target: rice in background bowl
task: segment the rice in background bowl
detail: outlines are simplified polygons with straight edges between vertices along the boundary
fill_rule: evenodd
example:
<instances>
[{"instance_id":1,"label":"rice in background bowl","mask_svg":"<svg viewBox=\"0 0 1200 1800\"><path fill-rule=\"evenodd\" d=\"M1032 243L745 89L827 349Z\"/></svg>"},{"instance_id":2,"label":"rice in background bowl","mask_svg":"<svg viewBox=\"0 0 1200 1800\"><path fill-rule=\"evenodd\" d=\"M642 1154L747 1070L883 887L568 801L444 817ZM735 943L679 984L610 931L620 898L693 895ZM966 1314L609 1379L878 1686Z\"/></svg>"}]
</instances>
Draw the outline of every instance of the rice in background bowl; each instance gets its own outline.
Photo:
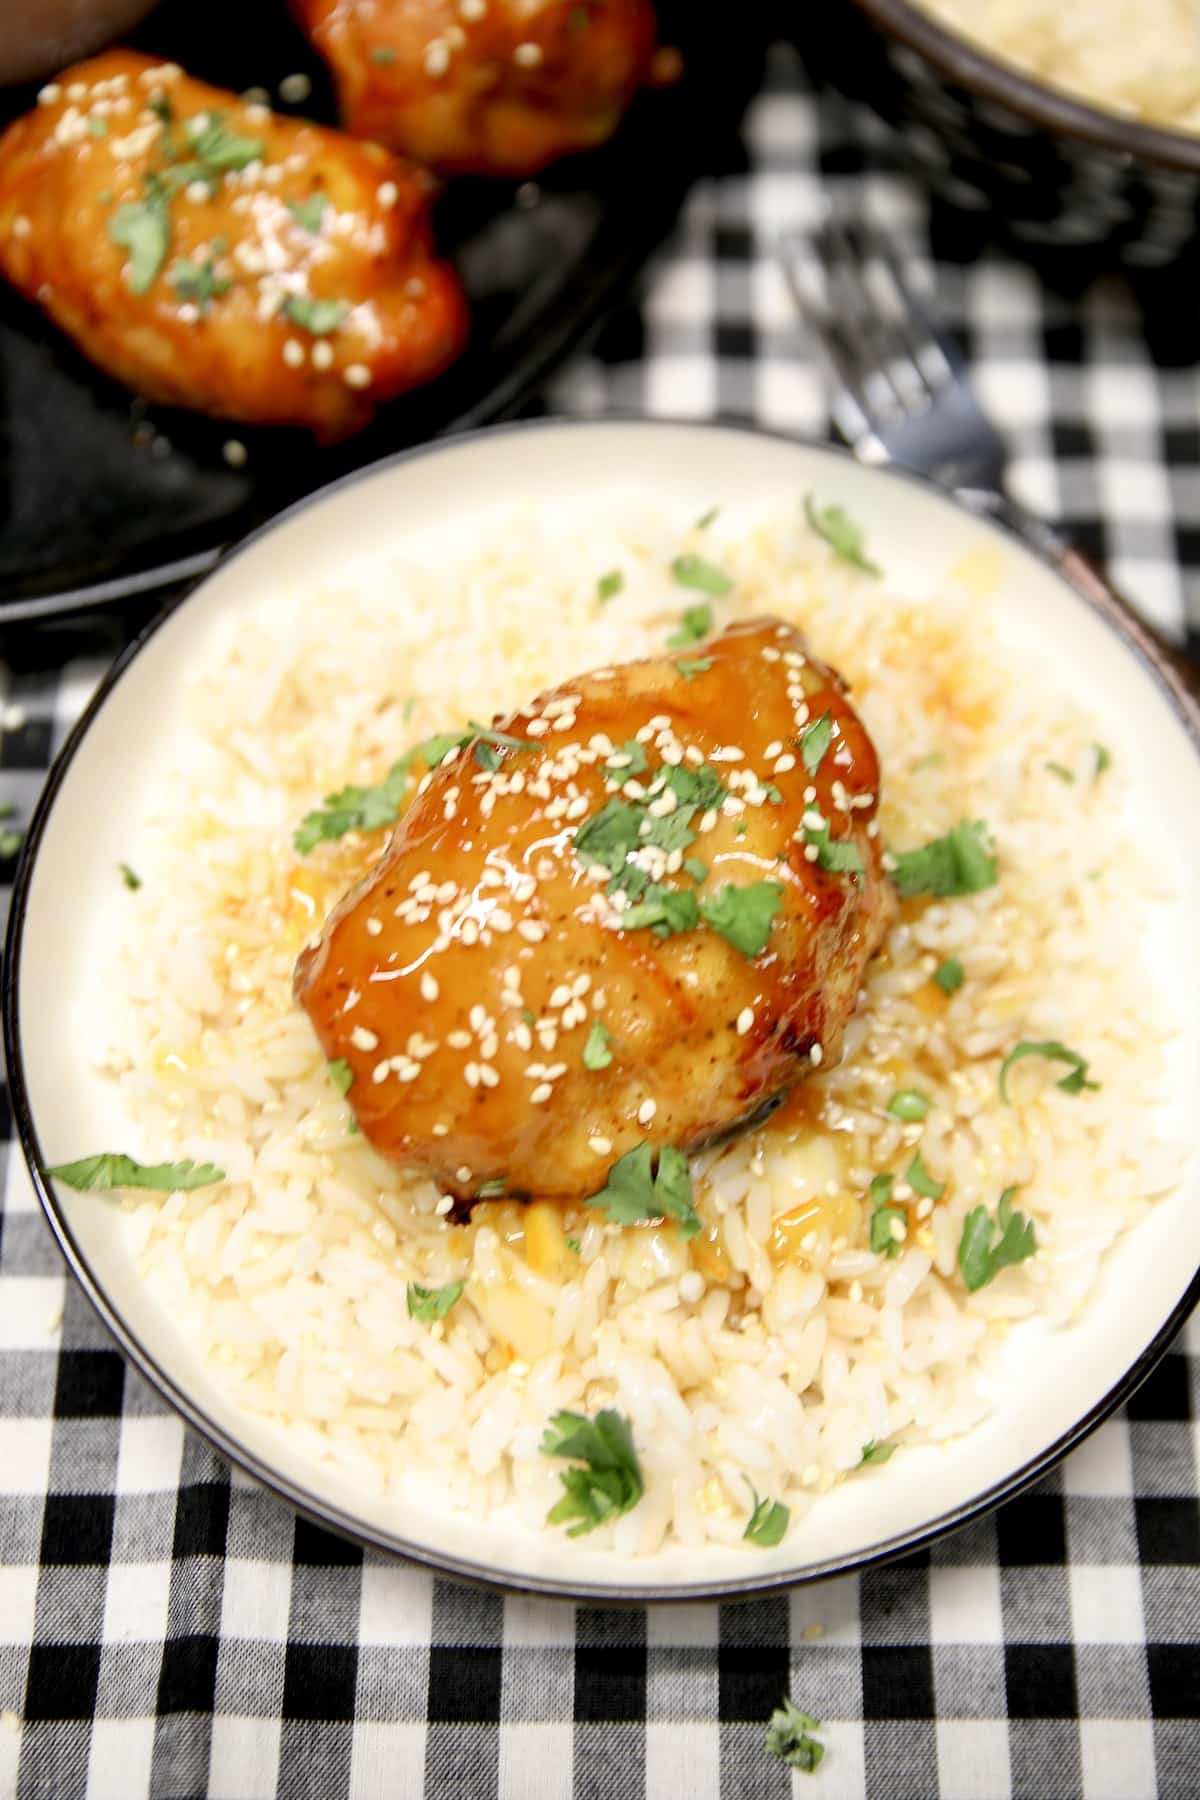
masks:
<instances>
[{"instance_id":1,"label":"rice in background bowl","mask_svg":"<svg viewBox=\"0 0 1200 1800\"><path fill-rule=\"evenodd\" d=\"M1001 57L1028 75L1100 109L1143 122L1185 132L1200 132L1200 26L1192 0L1148 0L1137 6L1126 0L1085 0L1084 4L1065 7L1050 0L919 0L923 10L991 55Z\"/></svg>"},{"instance_id":2,"label":"rice in background bowl","mask_svg":"<svg viewBox=\"0 0 1200 1800\"><path fill-rule=\"evenodd\" d=\"M747 1519L747 1484L791 1507L794 1539L819 1496L857 1470L867 1444L946 1441L987 1414L993 1356L1013 1319L1069 1320L1085 1302L1103 1253L1179 1175L1179 1157L1154 1130L1163 1047L1128 940L1129 909L1160 904L1154 858L1123 839L1114 802L1120 762L1098 779L1097 726L998 646L975 573L918 608L838 563L790 516L729 512L706 532L703 549L738 578L718 622L768 609L803 625L816 652L843 670L882 757L885 837L907 847L967 817L986 817L1001 852L1001 885L977 896L910 908L870 976L841 1067L806 1085L771 1125L694 1163L704 1234L687 1244L670 1227L620 1232L592 1213L485 1203L466 1228L446 1222L433 1186L407 1178L356 1137L290 989L293 958L364 855L345 843L298 862L290 831L318 796L348 780L375 779L404 745L460 719L499 710L576 671L658 650L684 603L665 573L691 522L642 514L605 533L556 535L525 518L461 568L399 568L375 585L310 598L273 595L224 625L194 675L186 753L164 774L137 858L147 883L129 902L121 1006L105 982L106 1063L142 1153L216 1161L229 1176L223 1188L124 1203L126 1242L140 1272L240 1407L274 1423L304 1455L376 1497L432 1472L447 1503L481 1516L502 1507L536 1528L559 1493L557 1466L537 1452L552 1413L614 1405L631 1418L647 1479L647 1499L598 1538L623 1555L651 1555L662 1545L738 1544ZM962 1218L1015 1185L1044 1251L968 1299L953 1269ZM903 1168L917 1145L948 1200L923 1212L895 1259L864 1248L867 1184L883 1168ZM1064 1097L1040 1064L1014 1070L1011 1108L997 1094L998 1060L1020 1038L1060 1038L1088 1057L1102 1090ZM464 1279L467 1292L442 1326L408 1318L406 1286ZM888 1097L918 1085L934 1104L915 1127L887 1114ZM617 565L626 589L606 607L597 604L596 575ZM963 963L963 986L947 996L930 977L949 956Z\"/></svg>"}]
</instances>

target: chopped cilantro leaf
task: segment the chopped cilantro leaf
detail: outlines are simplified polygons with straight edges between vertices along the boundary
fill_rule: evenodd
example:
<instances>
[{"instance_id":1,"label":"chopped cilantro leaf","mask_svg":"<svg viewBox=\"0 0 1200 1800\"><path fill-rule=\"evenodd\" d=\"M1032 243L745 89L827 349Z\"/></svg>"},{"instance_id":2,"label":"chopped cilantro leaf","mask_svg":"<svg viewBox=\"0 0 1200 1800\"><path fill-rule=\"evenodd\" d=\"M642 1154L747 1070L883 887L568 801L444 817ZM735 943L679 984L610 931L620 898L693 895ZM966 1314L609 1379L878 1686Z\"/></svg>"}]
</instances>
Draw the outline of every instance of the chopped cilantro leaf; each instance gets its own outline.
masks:
<instances>
[{"instance_id":1,"label":"chopped cilantro leaf","mask_svg":"<svg viewBox=\"0 0 1200 1800\"><path fill-rule=\"evenodd\" d=\"M86 127L89 135L95 139L104 139L108 134L109 128L107 120L102 117L93 115L88 118Z\"/></svg>"},{"instance_id":2,"label":"chopped cilantro leaf","mask_svg":"<svg viewBox=\"0 0 1200 1800\"><path fill-rule=\"evenodd\" d=\"M415 758L415 751L394 764L380 784L366 787L350 785L326 796L322 807L308 812L293 833L293 845L298 854L307 856L319 842L338 838L353 830L372 831L395 822L406 789L410 762Z\"/></svg>"},{"instance_id":3,"label":"chopped cilantro leaf","mask_svg":"<svg viewBox=\"0 0 1200 1800\"><path fill-rule=\"evenodd\" d=\"M653 1149L649 1143L643 1143L618 1159L610 1168L605 1187L587 1201L589 1205L606 1213L612 1223L626 1225L664 1218L674 1219L678 1223L681 1237L689 1238L700 1230L700 1220L693 1205L690 1173L686 1157L672 1146L663 1146L659 1152L657 1170L652 1174Z\"/></svg>"},{"instance_id":4,"label":"chopped cilantro leaf","mask_svg":"<svg viewBox=\"0 0 1200 1800\"><path fill-rule=\"evenodd\" d=\"M574 1236L567 1236L566 1241L568 1248L578 1256L581 1250L581 1240Z\"/></svg>"},{"instance_id":5,"label":"chopped cilantro leaf","mask_svg":"<svg viewBox=\"0 0 1200 1800\"><path fill-rule=\"evenodd\" d=\"M102 1153L65 1164L46 1167L46 1172L79 1191L137 1188L174 1192L190 1190L224 1181L224 1172L213 1165L186 1160L158 1165L144 1165L125 1155L117 1153Z\"/></svg>"},{"instance_id":6,"label":"chopped cilantro leaf","mask_svg":"<svg viewBox=\"0 0 1200 1800\"><path fill-rule=\"evenodd\" d=\"M628 1422L615 1410L602 1409L593 1420L577 1412L561 1411L552 1418L539 1447L544 1455L569 1459L577 1465L561 1473L564 1494L546 1516L549 1524L570 1523L567 1535L575 1538L632 1510L644 1493L644 1485Z\"/></svg>"},{"instance_id":7,"label":"chopped cilantro leaf","mask_svg":"<svg viewBox=\"0 0 1200 1800\"><path fill-rule=\"evenodd\" d=\"M832 839L830 826L827 820L821 827L805 827L806 844L817 847L816 863L824 872L860 875L864 867L860 851L851 839L837 840Z\"/></svg>"},{"instance_id":8,"label":"chopped cilantro leaf","mask_svg":"<svg viewBox=\"0 0 1200 1800\"><path fill-rule=\"evenodd\" d=\"M162 126L169 129L173 123L173 111L169 97L163 91L159 90L152 95L147 102L147 107L159 120Z\"/></svg>"},{"instance_id":9,"label":"chopped cilantro leaf","mask_svg":"<svg viewBox=\"0 0 1200 1800\"><path fill-rule=\"evenodd\" d=\"M347 1059L343 1058L331 1060L327 1065L327 1071L333 1084L340 1095L344 1096L353 1084L354 1076L352 1068Z\"/></svg>"},{"instance_id":10,"label":"chopped cilantro leaf","mask_svg":"<svg viewBox=\"0 0 1200 1800\"><path fill-rule=\"evenodd\" d=\"M905 1089L895 1092L889 1101L886 1109L891 1115L904 1122L917 1122L923 1120L929 1111L931 1103L927 1096L915 1089Z\"/></svg>"},{"instance_id":11,"label":"chopped cilantro leaf","mask_svg":"<svg viewBox=\"0 0 1200 1800\"><path fill-rule=\"evenodd\" d=\"M130 891L137 891L142 885L142 880L128 863L121 862L117 865L124 884Z\"/></svg>"},{"instance_id":12,"label":"chopped cilantro leaf","mask_svg":"<svg viewBox=\"0 0 1200 1800\"><path fill-rule=\"evenodd\" d=\"M675 558L671 565L672 575L678 584L704 592L720 598L730 592L734 582L725 572L715 565L696 555L684 554Z\"/></svg>"},{"instance_id":13,"label":"chopped cilantro leaf","mask_svg":"<svg viewBox=\"0 0 1200 1800\"><path fill-rule=\"evenodd\" d=\"M1108 770L1112 762L1112 754L1104 744L1097 742L1092 745L1095 757L1095 777L1097 778Z\"/></svg>"},{"instance_id":14,"label":"chopped cilantro leaf","mask_svg":"<svg viewBox=\"0 0 1200 1800\"><path fill-rule=\"evenodd\" d=\"M974 1292L988 1283L1005 1267L1018 1263L1036 1254L1037 1246L1033 1222L1012 1208L1012 1199L1017 1190L1011 1186L1001 1194L995 1223L982 1205L975 1207L965 1218L958 1248L957 1259L968 1292ZM999 1233L993 1242L993 1231Z\"/></svg>"},{"instance_id":15,"label":"chopped cilantro leaf","mask_svg":"<svg viewBox=\"0 0 1200 1800\"><path fill-rule=\"evenodd\" d=\"M745 957L754 957L766 947L774 918L783 905L784 889L780 884L765 880L741 886L726 883L718 893L705 897L699 908L706 923Z\"/></svg>"},{"instance_id":16,"label":"chopped cilantro leaf","mask_svg":"<svg viewBox=\"0 0 1200 1800\"><path fill-rule=\"evenodd\" d=\"M22 843L22 833L17 830L6 828L0 830L0 859L6 860L16 856Z\"/></svg>"},{"instance_id":17,"label":"chopped cilantro leaf","mask_svg":"<svg viewBox=\"0 0 1200 1800\"><path fill-rule=\"evenodd\" d=\"M950 897L981 891L995 884L997 877L996 857L986 848L984 823L963 820L944 836L912 851L894 853L894 880L902 897L922 894Z\"/></svg>"},{"instance_id":18,"label":"chopped cilantro leaf","mask_svg":"<svg viewBox=\"0 0 1200 1800\"><path fill-rule=\"evenodd\" d=\"M387 46L375 46L369 53L369 61L378 66L387 66L393 64L397 58L397 53L394 48Z\"/></svg>"},{"instance_id":19,"label":"chopped cilantro leaf","mask_svg":"<svg viewBox=\"0 0 1200 1800\"><path fill-rule=\"evenodd\" d=\"M675 667L681 676L688 681L693 680L698 675L709 671L714 663L712 658L689 659L676 662Z\"/></svg>"},{"instance_id":20,"label":"chopped cilantro leaf","mask_svg":"<svg viewBox=\"0 0 1200 1800\"><path fill-rule=\"evenodd\" d=\"M719 506L713 506L702 515L695 523L694 529L699 530L705 529L714 522L718 515L720 510Z\"/></svg>"},{"instance_id":21,"label":"chopped cilantro leaf","mask_svg":"<svg viewBox=\"0 0 1200 1800\"><path fill-rule=\"evenodd\" d=\"M217 173L241 170L264 157L266 147L264 139L247 137L231 130L224 122L224 115L219 112L207 114L207 122L197 130L197 118L188 119L185 130L192 154L209 169Z\"/></svg>"},{"instance_id":22,"label":"chopped cilantro leaf","mask_svg":"<svg viewBox=\"0 0 1200 1800\"><path fill-rule=\"evenodd\" d=\"M954 992L962 985L964 978L963 966L960 960L954 957L949 957L942 962L934 972L932 979L943 992L948 995Z\"/></svg>"},{"instance_id":23,"label":"chopped cilantro leaf","mask_svg":"<svg viewBox=\"0 0 1200 1800\"><path fill-rule=\"evenodd\" d=\"M213 299L222 295L230 289L232 282L229 278L216 275L211 262L187 258L177 260L173 265L170 276L171 282L181 299L195 304L203 314Z\"/></svg>"},{"instance_id":24,"label":"chopped cilantro leaf","mask_svg":"<svg viewBox=\"0 0 1200 1800\"><path fill-rule=\"evenodd\" d=\"M945 1184L935 1181L925 1168L917 1150L905 1172L904 1178L915 1192L922 1197L937 1201L945 1191Z\"/></svg>"},{"instance_id":25,"label":"chopped cilantro leaf","mask_svg":"<svg viewBox=\"0 0 1200 1800\"><path fill-rule=\"evenodd\" d=\"M665 784L675 794L679 809L707 811L719 806L727 795L717 771L707 764L702 764L698 769L685 764L669 768Z\"/></svg>"},{"instance_id":26,"label":"chopped cilantro leaf","mask_svg":"<svg viewBox=\"0 0 1200 1800\"><path fill-rule=\"evenodd\" d=\"M685 858L682 864L683 869L698 885L702 885L708 875L708 866L697 858Z\"/></svg>"},{"instance_id":27,"label":"chopped cilantro leaf","mask_svg":"<svg viewBox=\"0 0 1200 1800\"><path fill-rule=\"evenodd\" d=\"M873 1253L891 1258L898 1255L907 1230L907 1214L903 1207L891 1204L894 1176L890 1173L881 1173L872 1178L868 1191L868 1197L872 1210L869 1227L869 1245ZM893 1227L897 1221L900 1228L898 1232Z\"/></svg>"},{"instance_id":28,"label":"chopped cilantro leaf","mask_svg":"<svg viewBox=\"0 0 1200 1800\"><path fill-rule=\"evenodd\" d=\"M476 742L473 748L474 759L481 768L488 772L494 772L501 767L501 758L499 752L491 745L481 740Z\"/></svg>"},{"instance_id":29,"label":"chopped cilantro leaf","mask_svg":"<svg viewBox=\"0 0 1200 1800\"><path fill-rule=\"evenodd\" d=\"M801 754L806 769L810 776L815 776L829 747L832 735L832 716L827 712L817 720L804 729L800 741Z\"/></svg>"},{"instance_id":30,"label":"chopped cilantro leaf","mask_svg":"<svg viewBox=\"0 0 1200 1800\"><path fill-rule=\"evenodd\" d=\"M487 1180L480 1184L476 1192L476 1198L481 1199L499 1198L507 1192L507 1181L503 1176Z\"/></svg>"},{"instance_id":31,"label":"chopped cilantro leaf","mask_svg":"<svg viewBox=\"0 0 1200 1800\"><path fill-rule=\"evenodd\" d=\"M818 508L811 494L805 497L805 516L811 528L827 543L837 556L873 576L881 576L882 570L866 555L864 532L837 503Z\"/></svg>"},{"instance_id":32,"label":"chopped cilantro leaf","mask_svg":"<svg viewBox=\"0 0 1200 1800\"><path fill-rule=\"evenodd\" d=\"M128 286L134 294L141 295L147 292L163 266L170 243L170 225L166 196L160 189L148 188L146 198L138 202L129 202L118 208L108 223L108 236L114 243L128 250Z\"/></svg>"},{"instance_id":33,"label":"chopped cilantro leaf","mask_svg":"<svg viewBox=\"0 0 1200 1800\"><path fill-rule=\"evenodd\" d=\"M695 896L690 890L673 889L657 884L652 884L645 889L643 898L627 908L619 916L619 926L622 931L650 928L659 936L666 937L695 929L699 921L699 910Z\"/></svg>"},{"instance_id":34,"label":"chopped cilantro leaf","mask_svg":"<svg viewBox=\"0 0 1200 1800\"><path fill-rule=\"evenodd\" d=\"M749 1520L742 1535L744 1540L765 1548L775 1547L781 1542L787 1530L790 1518L790 1509L781 1502L759 1497L751 1484L752 1508Z\"/></svg>"},{"instance_id":35,"label":"chopped cilantro leaf","mask_svg":"<svg viewBox=\"0 0 1200 1800\"><path fill-rule=\"evenodd\" d=\"M882 1464L888 1461L893 1454L896 1447L893 1443L870 1441L863 1445L859 1467L864 1466Z\"/></svg>"},{"instance_id":36,"label":"chopped cilantro leaf","mask_svg":"<svg viewBox=\"0 0 1200 1800\"><path fill-rule=\"evenodd\" d=\"M627 857L639 844L640 813L631 803L614 797L609 799L601 810L583 823L576 832L573 842L577 854L586 861L602 863L615 877L623 868Z\"/></svg>"},{"instance_id":37,"label":"chopped cilantro leaf","mask_svg":"<svg viewBox=\"0 0 1200 1800\"><path fill-rule=\"evenodd\" d=\"M445 1319L462 1294L466 1283L462 1280L457 1280L436 1288L429 1288L410 1281L407 1285L407 1312L410 1317L424 1323L429 1323Z\"/></svg>"},{"instance_id":38,"label":"chopped cilantro leaf","mask_svg":"<svg viewBox=\"0 0 1200 1800\"><path fill-rule=\"evenodd\" d=\"M326 336L338 328L349 310L348 303L342 300L290 294L281 308L284 315L300 328L315 336Z\"/></svg>"},{"instance_id":39,"label":"chopped cilantro leaf","mask_svg":"<svg viewBox=\"0 0 1200 1800\"><path fill-rule=\"evenodd\" d=\"M810 1734L820 1728L820 1721L797 1708L787 1696L772 1714L766 1730L765 1745L767 1752L789 1767L811 1774L818 1768L825 1754L825 1745Z\"/></svg>"},{"instance_id":40,"label":"chopped cilantro leaf","mask_svg":"<svg viewBox=\"0 0 1200 1800\"><path fill-rule=\"evenodd\" d=\"M606 764L606 770L612 780L622 787L626 781L644 773L649 765L644 745L636 739L630 739L619 745ZM616 755L626 759L620 766L615 766L613 759Z\"/></svg>"},{"instance_id":41,"label":"chopped cilantro leaf","mask_svg":"<svg viewBox=\"0 0 1200 1800\"><path fill-rule=\"evenodd\" d=\"M320 232L322 221L329 204L327 195L320 191L299 201L288 201L288 210L298 225L308 233L315 235Z\"/></svg>"},{"instance_id":42,"label":"chopped cilantro leaf","mask_svg":"<svg viewBox=\"0 0 1200 1800\"><path fill-rule=\"evenodd\" d=\"M482 724L474 720L469 720L467 729L460 741L464 743L474 736L492 745L507 749L530 752L539 750L540 744L535 739L523 739Z\"/></svg>"},{"instance_id":43,"label":"chopped cilantro leaf","mask_svg":"<svg viewBox=\"0 0 1200 1800\"><path fill-rule=\"evenodd\" d=\"M667 646L672 648L683 647L701 640L713 630L713 613L710 605L705 602L687 607L683 612L680 626L667 640Z\"/></svg>"},{"instance_id":44,"label":"chopped cilantro leaf","mask_svg":"<svg viewBox=\"0 0 1200 1800\"><path fill-rule=\"evenodd\" d=\"M617 569L613 569L600 577L597 582L597 599L600 604L605 604L623 590L625 579L623 573Z\"/></svg>"},{"instance_id":45,"label":"chopped cilantro leaf","mask_svg":"<svg viewBox=\"0 0 1200 1800\"><path fill-rule=\"evenodd\" d=\"M1052 773L1065 784L1074 784L1076 778L1074 773L1071 769L1056 761L1050 760L1045 763L1046 770Z\"/></svg>"},{"instance_id":46,"label":"chopped cilantro leaf","mask_svg":"<svg viewBox=\"0 0 1200 1800\"><path fill-rule=\"evenodd\" d=\"M610 1047L611 1033L601 1020L596 1018L592 1022L582 1053L583 1066L590 1071L602 1070L612 1064L613 1056Z\"/></svg>"},{"instance_id":47,"label":"chopped cilantro leaf","mask_svg":"<svg viewBox=\"0 0 1200 1800\"><path fill-rule=\"evenodd\" d=\"M1096 1091L1102 1085L1088 1078L1088 1061L1077 1052L1054 1040L1040 1041L1020 1040L1004 1058L1000 1068L998 1085L1002 1101L1011 1104L1007 1083L1009 1070L1018 1061L1029 1056L1037 1056L1071 1065L1070 1072L1055 1083L1061 1090L1074 1095L1085 1089Z\"/></svg>"}]
</instances>

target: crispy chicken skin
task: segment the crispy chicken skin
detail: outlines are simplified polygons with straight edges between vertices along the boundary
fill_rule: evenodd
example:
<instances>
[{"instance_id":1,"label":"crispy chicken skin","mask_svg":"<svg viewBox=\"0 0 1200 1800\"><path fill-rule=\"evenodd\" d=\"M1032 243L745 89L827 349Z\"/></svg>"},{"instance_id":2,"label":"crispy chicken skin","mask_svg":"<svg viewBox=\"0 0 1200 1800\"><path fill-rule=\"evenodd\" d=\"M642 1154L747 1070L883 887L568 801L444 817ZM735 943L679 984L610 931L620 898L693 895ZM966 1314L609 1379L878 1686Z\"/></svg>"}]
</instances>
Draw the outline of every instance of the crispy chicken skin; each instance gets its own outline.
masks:
<instances>
[{"instance_id":1,"label":"crispy chicken skin","mask_svg":"<svg viewBox=\"0 0 1200 1800\"><path fill-rule=\"evenodd\" d=\"M738 624L678 661L660 657L590 674L541 696L502 724L529 748L480 746L452 753L426 778L371 875L342 901L298 964L295 984L328 1059L346 1059L354 1077L347 1096L364 1134L382 1153L429 1174L461 1200L498 1181L513 1195L569 1199L595 1194L615 1159L644 1142L693 1148L749 1119L821 1064L835 1062L868 960L880 944L896 905L873 829L879 778L875 752L835 673L806 655L800 636L774 619ZM664 937L648 925L625 930L609 882L624 853L610 850L608 867L589 861L575 834L604 808L660 821L674 796L654 795L656 776L674 771L711 784L681 846L691 871L662 847L632 852L659 886L710 906L731 885L778 883L779 905L762 948L747 954L704 919ZM862 875L828 870L810 856L818 811L842 854L861 858ZM828 713L832 738L815 774L806 769L799 735ZM598 1020L607 1031L608 1066L586 1067L583 1054ZM644 762L630 786L616 786Z\"/></svg>"},{"instance_id":2,"label":"crispy chicken skin","mask_svg":"<svg viewBox=\"0 0 1200 1800\"><path fill-rule=\"evenodd\" d=\"M600 144L611 135L648 72L655 46L655 15L650 0L545 0L530 7L526 0L336 0L293 0L295 13L334 73L344 124L356 135L373 138L441 171L522 177L535 174L559 157Z\"/></svg>"},{"instance_id":3,"label":"crispy chicken skin","mask_svg":"<svg viewBox=\"0 0 1200 1800\"><path fill-rule=\"evenodd\" d=\"M455 274L434 259L429 232L429 178L380 148L270 111L184 75L178 66L119 49L67 70L0 139L0 273L51 316L98 366L152 400L257 424L306 426L328 441L364 427L378 403L431 378L455 358L466 337L466 307Z\"/></svg>"}]
</instances>

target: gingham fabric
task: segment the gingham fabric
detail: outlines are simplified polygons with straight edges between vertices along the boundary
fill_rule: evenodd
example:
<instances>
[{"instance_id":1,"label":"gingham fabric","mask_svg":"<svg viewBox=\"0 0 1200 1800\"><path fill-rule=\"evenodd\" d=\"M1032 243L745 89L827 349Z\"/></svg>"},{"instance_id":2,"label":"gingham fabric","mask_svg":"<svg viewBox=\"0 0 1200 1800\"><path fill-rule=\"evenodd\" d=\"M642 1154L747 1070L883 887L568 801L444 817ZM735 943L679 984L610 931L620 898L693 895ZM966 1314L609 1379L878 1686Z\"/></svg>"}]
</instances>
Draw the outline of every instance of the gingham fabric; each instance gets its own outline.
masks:
<instances>
[{"instance_id":1,"label":"gingham fabric","mask_svg":"<svg viewBox=\"0 0 1200 1800\"><path fill-rule=\"evenodd\" d=\"M129 1372L57 1258L16 1150L8 1152L0 1242L0 1796L34 1800L493 1800L760 1800L792 1794L875 1800L1132 1800L1200 1797L1200 1515L1197 1504L1200 1333L1194 1323L1134 1401L1032 1492L931 1551L886 1569L758 1603L607 1611L489 1596L367 1554L317 1530L235 1475ZM698 188L644 290L542 396L548 410L740 417L823 436L827 393L769 256L781 228L814 222L830 186L853 185L933 275L939 301L968 348L982 395L1013 446L1013 484L1029 504L1064 520L1158 624L1182 635L1200 574L1200 395L1194 368L1156 366L1139 302L1115 279L1072 298L1050 294L1031 271L979 246L897 172L879 131L811 92L793 54L781 47L748 123L746 166ZM54 635L11 657L0 750L0 795L26 820L49 761L104 665ZM821 1720L828 1755L816 1776L790 1772L764 1753L764 1723L785 1692Z\"/></svg>"}]
</instances>

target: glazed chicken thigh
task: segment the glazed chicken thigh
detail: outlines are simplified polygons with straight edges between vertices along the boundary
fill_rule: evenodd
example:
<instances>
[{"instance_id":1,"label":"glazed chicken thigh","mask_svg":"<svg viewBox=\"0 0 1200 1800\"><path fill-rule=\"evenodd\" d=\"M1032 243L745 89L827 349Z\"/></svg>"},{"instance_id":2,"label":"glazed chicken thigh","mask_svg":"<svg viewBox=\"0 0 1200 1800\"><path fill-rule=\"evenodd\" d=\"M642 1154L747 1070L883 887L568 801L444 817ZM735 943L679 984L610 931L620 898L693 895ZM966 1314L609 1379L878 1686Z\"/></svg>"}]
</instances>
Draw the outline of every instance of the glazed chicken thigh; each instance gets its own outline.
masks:
<instances>
[{"instance_id":1,"label":"glazed chicken thigh","mask_svg":"<svg viewBox=\"0 0 1200 1800\"><path fill-rule=\"evenodd\" d=\"M320 438L337 438L366 424L379 402L431 378L451 361L466 339L466 307L456 276L434 258L428 218L432 188L428 177L377 146L271 112L186 76L178 66L119 49L70 69L0 139L0 273L51 316L101 368L152 400L252 423L309 426Z\"/></svg>"},{"instance_id":2,"label":"glazed chicken thigh","mask_svg":"<svg viewBox=\"0 0 1200 1800\"><path fill-rule=\"evenodd\" d=\"M381 1152L431 1176L461 1201L492 1193L568 1199L595 1194L616 1159L643 1144L690 1149L751 1119L813 1070L834 1060L866 966L890 923L895 903L874 826L879 775L875 752L835 673L810 657L792 628L766 618L735 626L692 652L596 671L541 696L485 735L468 735L425 777L378 865L339 905L298 965L295 984L328 1059L348 1066L348 1098L362 1131Z\"/></svg>"},{"instance_id":3,"label":"glazed chicken thigh","mask_svg":"<svg viewBox=\"0 0 1200 1800\"><path fill-rule=\"evenodd\" d=\"M558 157L598 145L610 136L649 69L655 43L655 15L647 0L456 0L293 0L294 11L333 71L343 120L351 132L389 145L443 172L520 176L534 175Z\"/></svg>"}]
</instances>

